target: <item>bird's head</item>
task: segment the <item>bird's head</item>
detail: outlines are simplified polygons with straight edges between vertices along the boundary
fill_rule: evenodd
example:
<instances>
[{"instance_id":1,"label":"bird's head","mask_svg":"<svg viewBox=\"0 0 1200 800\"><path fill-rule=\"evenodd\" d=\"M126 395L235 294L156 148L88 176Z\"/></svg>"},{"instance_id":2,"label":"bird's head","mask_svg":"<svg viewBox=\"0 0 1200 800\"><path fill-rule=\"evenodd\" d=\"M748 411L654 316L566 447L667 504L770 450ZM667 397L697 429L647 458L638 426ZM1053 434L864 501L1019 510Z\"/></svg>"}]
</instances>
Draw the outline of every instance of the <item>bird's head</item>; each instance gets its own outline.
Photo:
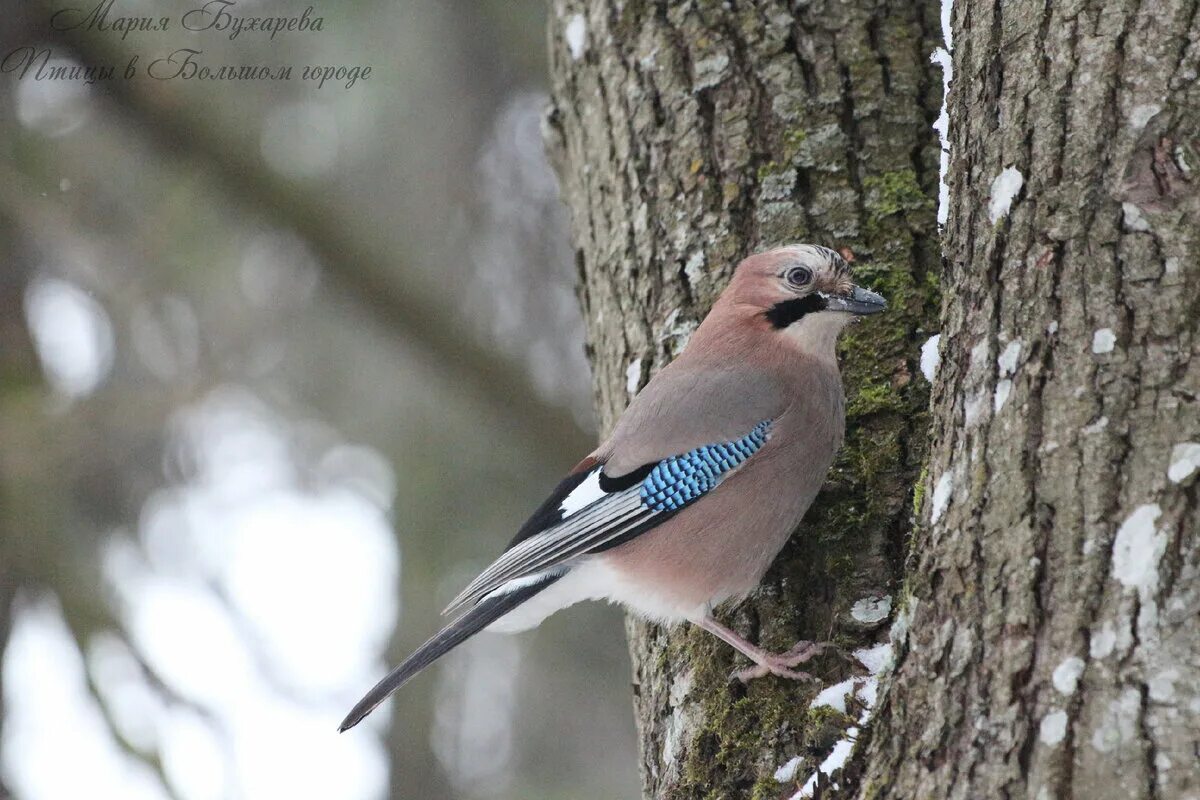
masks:
<instances>
[{"instance_id":1,"label":"bird's head","mask_svg":"<svg viewBox=\"0 0 1200 800\"><path fill-rule=\"evenodd\" d=\"M803 346L832 350L832 343L845 325L857 317L878 313L886 309L886 301L880 295L856 285L846 260L835 251L816 245L798 244L778 248L751 256L740 263L722 299L734 309L737 316L770 332L783 335Z\"/></svg>"},{"instance_id":2,"label":"bird's head","mask_svg":"<svg viewBox=\"0 0 1200 800\"><path fill-rule=\"evenodd\" d=\"M775 249L751 256L740 263L727 292L735 304L749 307L777 329L786 328L812 314L835 314L844 322L854 317L877 313L886 309L886 300L877 294L854 284L849 266L843 257L833 250L816 245L798 244Z\"/></svg>"}]
</instances>

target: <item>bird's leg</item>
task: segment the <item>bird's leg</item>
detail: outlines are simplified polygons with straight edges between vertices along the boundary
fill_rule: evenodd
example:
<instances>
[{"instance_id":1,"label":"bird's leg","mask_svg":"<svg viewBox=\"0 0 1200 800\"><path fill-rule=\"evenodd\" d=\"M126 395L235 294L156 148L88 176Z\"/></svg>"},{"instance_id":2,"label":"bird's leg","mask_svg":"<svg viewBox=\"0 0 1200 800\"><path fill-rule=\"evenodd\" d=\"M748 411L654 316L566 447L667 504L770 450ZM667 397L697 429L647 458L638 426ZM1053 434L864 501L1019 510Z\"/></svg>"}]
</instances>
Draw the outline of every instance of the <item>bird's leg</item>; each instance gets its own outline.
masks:
<instances>
[{"instance_id":1,"label":"bird's leg","mask_svg":"<svg viewBox=\"0 0 1200 800\"><path fill-rule=\"evenodd\" d=\"M713 616L709 614L693 622L728 644L754 662L755 666L735 671L730 677L745 682L771 674L797 680L814 680L814 675L793 669L831 646L829 643L800 640L786 653L772 653L750 642L729 628L719 623Z\"/></svg>"}]
</instances>

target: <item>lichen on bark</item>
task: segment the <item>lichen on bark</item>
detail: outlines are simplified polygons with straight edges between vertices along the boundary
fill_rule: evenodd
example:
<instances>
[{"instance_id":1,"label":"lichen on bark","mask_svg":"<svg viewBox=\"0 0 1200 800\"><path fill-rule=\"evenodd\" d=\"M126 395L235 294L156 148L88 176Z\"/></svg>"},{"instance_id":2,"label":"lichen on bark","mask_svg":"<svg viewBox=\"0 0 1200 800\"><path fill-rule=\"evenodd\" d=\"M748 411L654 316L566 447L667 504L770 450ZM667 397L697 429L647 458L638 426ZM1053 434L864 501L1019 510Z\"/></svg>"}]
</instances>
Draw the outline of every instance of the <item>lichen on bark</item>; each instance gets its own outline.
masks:
<instances>
[{"instance_id":1,"label":"lichen on bark","mask_svg":"<svg viewBox=\"0 0 1200 800\"><path fill-rule=\"evenodd\" d=\"M755 597L726 615L728 622L771 648L785 648L798 638L832 639L850 649L873 641L881 630L854 622L848 609L860 597L897 593L927 417L927 387L917 368L918 352L938 309L938 247L935 235L938 147L931 125L940 106L941 76L928 57L941 38L934 2L818 0L795 8L784 2L616 2L557 0L549 29L554 101L547 118L547 140L570 209L601 426L607 431L629 400L629 372L641 383L678 353L742 256L779 243L810 241L852 251L858 278L889 298L890 312L845 334L841 350L849 410L848 435L825 490ZM846 716L807 708L816 688L771 678L743 687L726 679L736 662L729 648L685 625L671 630L629 620L644 791L654 797L773 797L789 789L774 782L775 768L797 755L806 758L796 776L802 781L850 722ZM839 656L826 656L814 666L823 679L841 680L855 667Z\"/></svg>"}]
</instances>

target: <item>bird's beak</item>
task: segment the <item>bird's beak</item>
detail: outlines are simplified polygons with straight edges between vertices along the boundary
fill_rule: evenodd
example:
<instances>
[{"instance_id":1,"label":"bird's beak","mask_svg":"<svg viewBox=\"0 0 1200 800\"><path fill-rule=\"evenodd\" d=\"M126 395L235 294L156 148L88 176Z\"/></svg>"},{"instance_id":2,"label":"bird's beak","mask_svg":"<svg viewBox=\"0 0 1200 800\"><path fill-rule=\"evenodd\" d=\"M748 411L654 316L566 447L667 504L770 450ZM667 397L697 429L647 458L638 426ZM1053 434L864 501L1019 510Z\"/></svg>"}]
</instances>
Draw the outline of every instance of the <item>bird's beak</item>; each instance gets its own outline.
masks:
<instances>
[{"instance_id":1,"label":"bird's beak","mask_svg":"<svg viewBox=\"0 0 1200 800\"><path fill-rule=\"evenodd\" d=\"M822 293L826 300L826 310L846 312L857 315L869 315L884 311L887 306L886 300L879 294L855 285L849 295L826 294Z\"/></svg>"}]
</instances>

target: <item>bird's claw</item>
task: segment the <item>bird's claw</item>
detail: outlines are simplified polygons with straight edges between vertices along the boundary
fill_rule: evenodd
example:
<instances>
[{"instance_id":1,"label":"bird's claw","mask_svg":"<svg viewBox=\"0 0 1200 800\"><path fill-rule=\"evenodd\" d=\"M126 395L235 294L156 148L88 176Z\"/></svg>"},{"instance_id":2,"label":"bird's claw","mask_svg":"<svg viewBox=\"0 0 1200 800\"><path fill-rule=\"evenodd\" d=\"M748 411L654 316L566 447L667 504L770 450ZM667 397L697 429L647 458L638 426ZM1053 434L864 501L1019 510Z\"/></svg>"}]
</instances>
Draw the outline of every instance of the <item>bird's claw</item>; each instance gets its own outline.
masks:
<instances>
[{"instance_id":1,"label":"bird's claw","mask_svg":"<svg viewBox=\"0 0 1200 800\"><path fill-rule=\"evenodd\" d=\"M730 680L736 680L746 683L752 680L770 675L796 680L817 680L811 673L792 669L806 662L826 649L833 647L832 643L801 640L785 653L766 653L761 661L750 667L734 671L730 676Z\"/></svg>"},{"instance_id":2,"label":"bird's claw","mask_svg":"<svg viewBox=\"0 0 1200 800\"><path fill-rule=\"evenodd\" d=\"M759 664L742 669L733 671L730 675L730 680L748 683L752 680L770 675L796 680L816 680L815 676L809 673L788 668L780 665L768 664Z\"/></svg>"}]
</instances>

